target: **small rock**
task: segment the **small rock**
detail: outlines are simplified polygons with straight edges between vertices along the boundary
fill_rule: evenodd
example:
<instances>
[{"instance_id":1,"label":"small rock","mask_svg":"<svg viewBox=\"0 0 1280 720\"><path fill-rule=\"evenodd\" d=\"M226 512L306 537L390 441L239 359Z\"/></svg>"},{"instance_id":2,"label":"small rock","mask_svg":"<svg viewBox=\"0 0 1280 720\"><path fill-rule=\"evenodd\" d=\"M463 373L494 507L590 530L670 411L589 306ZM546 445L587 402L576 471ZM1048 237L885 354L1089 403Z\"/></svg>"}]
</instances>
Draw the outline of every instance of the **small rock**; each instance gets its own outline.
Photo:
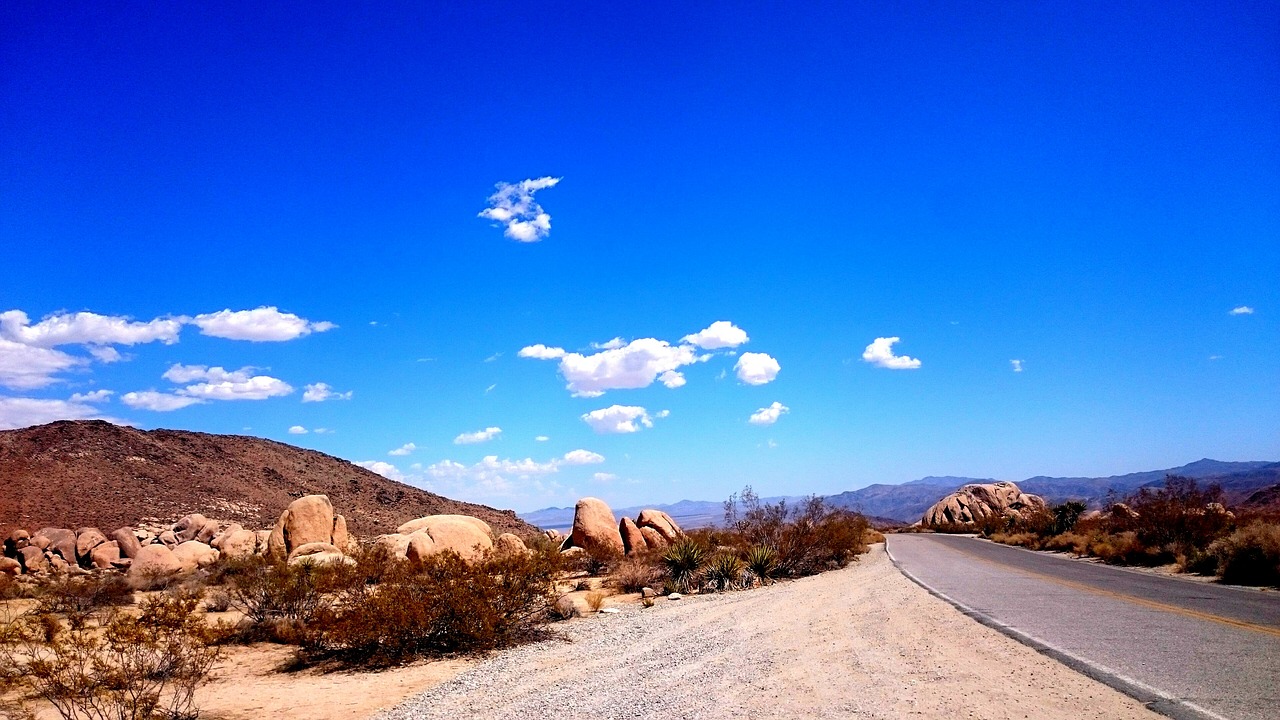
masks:
<instances>
[{"instance_id":1,"label":"small rock","mask_svg":"<svg viewBox=\"0 0 1280 720\"><path fill-rule=\"evenodd\" d=\"M620 612L620 610L616 608L603 608L598 612L606 614L616 614Z\"/></svg>"},{"instance_id":2,"label":"small rock","mask_svg":"<svg viewBox=\"0 0 1280 720\"><path fill-rule=\"evenodd\" d=\"M673 592L667 596L667 599L673 601L682 599L683 596L679 593Z\"/></svg>"}]
</instances>

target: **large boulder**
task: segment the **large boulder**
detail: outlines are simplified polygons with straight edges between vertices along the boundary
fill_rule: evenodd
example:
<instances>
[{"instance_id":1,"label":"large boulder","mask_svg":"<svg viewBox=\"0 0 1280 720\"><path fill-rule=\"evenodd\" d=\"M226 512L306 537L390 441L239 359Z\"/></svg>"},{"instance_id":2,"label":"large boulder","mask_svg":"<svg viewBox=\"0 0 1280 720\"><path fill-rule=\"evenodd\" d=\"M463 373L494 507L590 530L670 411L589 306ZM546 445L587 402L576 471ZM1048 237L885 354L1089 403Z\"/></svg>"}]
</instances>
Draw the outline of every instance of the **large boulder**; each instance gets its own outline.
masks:
<instances>
[{"instance_id":1,"label":"large boulder","mask_svg":"<svg viewBox=\"0 0 1280 720\"><path fill-rule=\"evenodd\" d=\"M682 530L673 518L668 514L660 510L652 509L645 509L637 516L636 525L641 528L651 528L661 536L667 544L674 544L683 534Z\"/></svg>"},{"instance_id":2,"label":"large boulder","mask_svg":"<svg viewBox=\"0 0 1280 720\"><path fill-rule=\"evenodd\" d=\"M132 580L146 584L156 579L179 573L183 570L183 565L168 546L162 543L143 546L138 555L133 559L127 576Z\"/></svg>"},{"instance_id":3,"label":"large boulder","mask_svg":"<svg viewBox=\"0 0 1280 720\"><path fill-rule=\"evenodd\" d=\"M336 519L333 507L328 497L324 495L310 495L294 500L282 514L270 536L268 550L272 557L283 560L288 557L294 549L310 543L320 543L333 544Z\"/></svg>"},{"instance_id":4,"label":"large boulder","mask_svg":"<svg viewBox=\"0 0 1280 720\"><path fill-rule=\"evenodd\" d=\"M658 531L651 527L646 526L639 528L649 550L664 550L669 544L667 541Z\"/></svg>"},{"instance_id":5,"label":"large boulder","mask_svg":"<svg viewBox=\"0 0 1280 720\"><path fill-rule=\"evenodd\" d=\"M1008 517L1022 519L1047 508L1045 501L1038 496L1023 493L1017 485L1011 482L1002 482L967 485L941 499L926 511L922 519L922 525L956 525L973 527L976 522L988 518Z\"/></svg>"},{"instance_id":6,"label":"large boulder","mask_svg":"<svg viewBox=\"0 0 1280 720\"><path fill-rule=\"evenodd\" d=\"M623 517L619 524L619 531L627 555L633 555L643 553L648 550L648 545L643 534L634 521L627 517Z\"/></svg>"},{"instance_id":7,"label":"large boulder","mask_svg":"<svg viewBox=\"0 0 1280 720\"><path fill-rule=\"evenodd\" d=\"M191 540L179 544L172 552L173 556L181 566L182 570L188 572L200 568L211 566L219 560L219 551L198 540Z\"/></svg>"},{"instance_id":8,"label":"large boulder","mask_svg":"<svg viewBox=\"0 0 1280 720\"><path fill-rule=\"evenodd\" d=\"M411 560L420 560L430 554L447 550L454 550L464 559L470 561L478 560L494 547L492 530L486 522L472 516L447 514L427 516L410 521L400 526L397 535L424 536L431 542L419 542L416 547L411 543L406 546L406 556Z\"/></svg>"},{"instance_id":9,"label":"large boulder","mask_svg":"<svg viewBox=\"0 0 1280 720\"><path fill-rule=\"evenodd\" d=\"M99 529L86 527L77 530L76 551L77 560L81 565L88 566L91 562L91 554L93 549L108 542L107 538Z\"/></svg>"},{"instance_id":10,"label":"large boulder","mask_svg":"<svg viewBox=\"0 0 1280 720\"><path fill-rule=\"evenodd\" d=\"M121 555L125 558L136 558L142 547L133 529L128 527L118 529L112 533L112 540L117 543Z\"/></svg>"},{"instance_id":11,"label":"large boulder","mask_svg":"<svg viewBox=\"0 0 1280 720\"><path fill-rule=\"evenodd\" d=\"M46 527L38 531L33 538L33 544L58 554L65 560L73 564L76 563L76 535L71 529Z\"/></svg>"},{"instance_id":12,"label":"large boulder","mask_svg":"<svg viewBox=\"0 0 1280 720\"><path fill-rule=\"evenodd\" d=\"M50 568L43 550L36 545L31 544L18 551L18 559L26 573L33 573L48 572Z\"/></svg>"},{"instance_id":13,"label":"large boulder","mask_svg":"<svg viewBox=\"0 0 1280 720\"><path fill-rule=\"evenodd\" d=\"M620 555L626 551L618 527L618 523L608 505L600 499L588 497L581 499L577 502L570 541L572 546L581 547L587 550Z\"/></svg>"},{"instance_id":14,"label":"large boulder","mask_svg":"<svg viewBox=\"0 0 1280 720\"><path fill-rule=\"evenodd\" d=\"M511 533L503 533L497 537L494 543L494 551L497 556L504 556L526 554L529 550L523 541L517 536Z\"/></svg>"},{"instance_id":15,"label":"large boulder","mask_svg":"<svg viewBox=\"0 0 1280 720\"><path fill-rule=\"evenodd\" d=\"M16 576L22 574L22 565L18 560L8 557L0 557L0 575Z\"/></svg>"},{"instance_id":16,"label":"large boulder","mask_svg":"<svg viewBox=\"0 0 1280 720\"><path fill-rule=\"evenodd\" d=\"M385 548L390 556L402 559L406 559L409 546L413 536L400 533L380 535L374 541L374 546Z\"/></svg>"},{"instance_id":17,"label":"large boulder","mask_svg":"<svg viewBox=\"0 0 1280 720\"><path fill-rule=\"evenodd\" d=\"M207 518L203 515L198 513L193 513L182 518L176 523L171 528L180 543L197 539L198 535L205 526L207 522Z\"/></svg>"},{"instance_id":18,"label":"large boulder","mask_svg":"<svg viewBox=\"0 0 1280 720\"><path fill-rule=\"evenodd\" d=\"M29 532L23 529L15 529L4 542L4 553L7 557L16 558L19 551L23 548L30 544L31 536Z\"/></svg>"},{"instance_id":19,"label":"large boulder","mask_svg":"<svg viewBox=\"0 0 1280 720\"><path fill-rule=\"evenodd\" d=\"M250 557L256 553L258 535L253 531L239 529L225 534L220 539L222 544L217 548L225 557L230 559Z\"/></svg>"},{"instance_id":20,"label":"large boulder","mask_svg":"<svg viewBox=\"0 0 1280 720\"><path fill-rule=\"evenodd\" d=\"M332 545L339 549L343 553L351 552L354 548L352 546L352 539L349 534L345 517L340 514L335 515L332 537Z\"/></svg>"},{"instance_id":21,"label":"large boulder","mask_svg":"<svg viewBox=\"0 0 1280 720\"><path fill-rule=\"evenodd\" d=\"M101 544L94 547L90 554L89 563L93 568L104 569L115 567L117 563L121 560L121 555L118 543L115 541L110 541Z\"/></svg>"}]
</instances>

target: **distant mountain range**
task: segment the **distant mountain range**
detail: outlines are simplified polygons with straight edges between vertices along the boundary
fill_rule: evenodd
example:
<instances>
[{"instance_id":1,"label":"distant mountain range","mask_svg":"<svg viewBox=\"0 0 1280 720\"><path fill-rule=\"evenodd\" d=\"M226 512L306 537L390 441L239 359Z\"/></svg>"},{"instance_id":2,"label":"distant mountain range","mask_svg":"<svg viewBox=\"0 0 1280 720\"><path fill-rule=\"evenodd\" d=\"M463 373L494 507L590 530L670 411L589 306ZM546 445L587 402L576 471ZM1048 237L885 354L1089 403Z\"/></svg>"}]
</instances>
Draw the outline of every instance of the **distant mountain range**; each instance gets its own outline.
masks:
<instances>
[{"instance_id":1,"label":"distant mountain range","mask_svg":"<svg viewBox=\"0 0 1280 720\"><path fill-rule=\"evenodd\" d=\"M1280 505L1280 461L1229 462L1203 459L1179 467L1104 477L1057 477L1037 476L1016 482L1026 492L1042 496L1050 505L1076 499L1094 507L1100 506L1110 491L1124 497L1144 486L1159 487L1170 474L1221 484L1230 504L1244 504L1257 507ZM909 523L917 521L931 505L965 484L996 482L992 479L945 476L930 476L899 484L877 484L825 497L830 505L858 511L870 517ZM703 527L723 521L723 502L683 500L674 504L615 509L615 516L633 516L646 507L664 510L685 527ZM523 520L543 528L564 529L572 525L573 511L572 507L544 509L519 515ZM801 496L765 498L768 503L785 499L790 503L800 500Z\"/></svg>"}]
</instances>

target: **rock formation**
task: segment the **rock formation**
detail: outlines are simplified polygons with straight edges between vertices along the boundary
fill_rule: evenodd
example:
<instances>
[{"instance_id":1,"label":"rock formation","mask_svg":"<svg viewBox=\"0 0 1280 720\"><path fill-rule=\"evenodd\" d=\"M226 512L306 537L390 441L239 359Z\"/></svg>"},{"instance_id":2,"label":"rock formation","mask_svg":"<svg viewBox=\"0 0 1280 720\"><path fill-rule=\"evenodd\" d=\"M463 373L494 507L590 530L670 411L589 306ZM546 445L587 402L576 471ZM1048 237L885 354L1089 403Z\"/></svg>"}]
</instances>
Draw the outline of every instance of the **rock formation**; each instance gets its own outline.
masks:
<instances>
[{"instance_id":1,"label":"rock formation","mask_svg":"<svg viewBox=\"0 0 1280 720\"><path fill-rule=\"evenodd\" d=\"M600 499L589 497L578 500L576 505L572 531L568 541L570 546L582 547L587 550L620 555L626 551L623 540L618 528L618 523L608 505Z\"/></svg>"},{"instance_id":2,"label":"rock formation","mask_svg":"<svg viewBox=\"0 0 1280 720\"><path fill-rule=\"evenodd\" d=\"M1013 482L1001 482L986 484L973 484L967 485L941 499L927 510L921 522L924 526L939 525L972 526L978 521L991 517L1011 517L1021 519L1032 513L1046 509L1047 505L1041 497L1024 493Z\"/></svg>"}]
</instances>

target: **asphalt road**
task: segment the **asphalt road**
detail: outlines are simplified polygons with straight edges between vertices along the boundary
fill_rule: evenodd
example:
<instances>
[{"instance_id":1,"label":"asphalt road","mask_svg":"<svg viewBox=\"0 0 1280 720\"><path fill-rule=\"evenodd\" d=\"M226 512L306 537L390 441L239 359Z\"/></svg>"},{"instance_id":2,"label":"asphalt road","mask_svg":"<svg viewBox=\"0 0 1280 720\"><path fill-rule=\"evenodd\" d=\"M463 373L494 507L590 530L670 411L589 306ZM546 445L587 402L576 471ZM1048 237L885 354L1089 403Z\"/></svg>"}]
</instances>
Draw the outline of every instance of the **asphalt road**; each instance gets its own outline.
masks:
<instances>
[{"instance_id":1,"label":"asphalt road","mask_svg":"<svg viewBox=\"0 0 1280 720\"><path fill-rule=\"evenodd\" d=\"M906 575L978 619L1138 698L1157 711L1177 718L1219 718L1273 720L1280 717L1280 593L1220 586L1077 561L1057 555L1037 553L963 536L919 534L888 535L888 551Z\"/></svg>"}]
</instances>

